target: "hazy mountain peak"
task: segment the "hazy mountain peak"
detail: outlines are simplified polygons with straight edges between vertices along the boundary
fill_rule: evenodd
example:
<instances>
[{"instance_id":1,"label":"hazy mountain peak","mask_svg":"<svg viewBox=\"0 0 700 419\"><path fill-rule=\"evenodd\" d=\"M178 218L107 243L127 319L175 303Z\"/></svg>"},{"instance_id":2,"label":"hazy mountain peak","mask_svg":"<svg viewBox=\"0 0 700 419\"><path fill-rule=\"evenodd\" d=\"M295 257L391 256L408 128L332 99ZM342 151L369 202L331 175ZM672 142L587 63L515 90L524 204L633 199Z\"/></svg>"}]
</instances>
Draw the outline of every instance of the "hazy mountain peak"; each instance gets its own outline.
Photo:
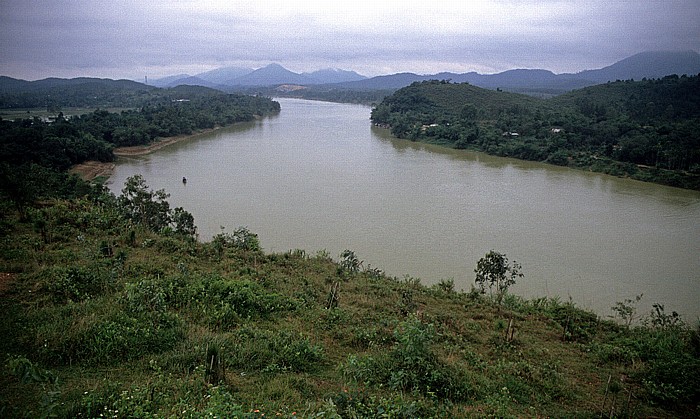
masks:
<instances>
[{"instance_id":1,"label":"hazy mountain peak","mask_svg":"<svg viewBox=\"0 0 700 419\"><path fill-rule=\"evenodd\" d=\"M185 79L191 77L189 74L182 73L182 74L173 75L151 80L150 80L148 84L157 87L166 87L171 85L178 80Z\"/></svg>"},{"instance_id":2,"label":"hazy mountain peak","mask_svg":"<svg viewBox=\"0 0 700 419\"><path fill-rule=\"evenodd\" d=\"M195 77L197 77L208 82L216 84L224 84L228 81L248 74L255 70L251 68L239 67L222 67L197 74Z\"/></svg>"},{"instance_id":3,"label":"hazy mountain peak","mask_svg":"<svg viewBox=\"0 0 700 419\"><path fill-rule=\"evenodd\" d=\"M302 73L302 74L311 78L321 84L339 83L352 81L363 80L367 78L353 71L346 70L335 68L327 68L308 73Z\"/></svg>"},{"instance_id":4,"label":"hazy mountain peak","mask_svg":"<svg viewBox=\"0 0 700 419\"><path fill-rule=\"evenodd\" d=\"M609 81L633 79L639 80L643 78L660 78L671 74L684 75L697 75L700 71L700 54L691 50L684 51L647 51L636 54L621 60L609 66L595 70L588 70L575 74L579 77L601 83Z\"/></svg>"},{"instance_id":5,"label":"hazy mountain peak","mask_svg":"<svg viewBox=\"0 0 700 419\"><path fill-rule=\"evenodd\" d=\"M291 71L276 63L271 63L264 67L255 70L250 73L226 82L230 85L249 86L267 86L281 84L306 84L313 83L313 80L308 77Z\"/></svg>"}]
</instances>

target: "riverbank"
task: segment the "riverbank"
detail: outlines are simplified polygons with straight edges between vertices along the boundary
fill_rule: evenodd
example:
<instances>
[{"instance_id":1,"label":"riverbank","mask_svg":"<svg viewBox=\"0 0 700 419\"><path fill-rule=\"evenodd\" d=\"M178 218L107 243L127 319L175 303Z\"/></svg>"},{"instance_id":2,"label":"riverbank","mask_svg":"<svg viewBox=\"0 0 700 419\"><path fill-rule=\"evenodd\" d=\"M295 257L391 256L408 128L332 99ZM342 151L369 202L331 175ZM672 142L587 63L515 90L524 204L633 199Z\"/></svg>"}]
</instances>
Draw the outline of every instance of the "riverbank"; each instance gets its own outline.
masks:
<instances>
[{"instance_id":1,"label":"riverbank","mask_svg":"<svg viewBox=\"0 0 700 419\"><path fill-rule=\"evenodd\" d=\"M173 144L199 137L225 127L215 127L215 128L200 130L194 133L190 134L163 138L148 145L144 145L125 147L120 147L113 150L113 154L117 157L133 157L146 155ZM103 177L107 178L111 176L116 165L114 162L87 161L82 163L75 165L69 170L72 173L76 174L86 181L91 181L98 177Z\"/></svg>"},{"instance_id":2,"label":"riverbank","mask_svg":"<svg viewBox=\"0 0 700 419\"><path fill-rule=\"evenodd\" d=\"M181 135L170 137L166 137L148 145L143 145L127 147L121 147L114 149L113 154L118 157L121 156L128 157L146 155L173 144L183 141L188 140L204 135L222 128L224 127L217 127L213 128L201 130L194 133Z\"/></svg>"},{"instance_id":3,"label":"riverbank","mask_svg":"<svg viewBox=\"0 0 700 419\"><path fill-rule=\"evenodd\" d=\"M82 179L86 181L91 181L99 177L103 177L108 178L113 172L116 164L111 162L87 161L73 166L68 172L78 175Z\"/></svg>"}]
</instances>

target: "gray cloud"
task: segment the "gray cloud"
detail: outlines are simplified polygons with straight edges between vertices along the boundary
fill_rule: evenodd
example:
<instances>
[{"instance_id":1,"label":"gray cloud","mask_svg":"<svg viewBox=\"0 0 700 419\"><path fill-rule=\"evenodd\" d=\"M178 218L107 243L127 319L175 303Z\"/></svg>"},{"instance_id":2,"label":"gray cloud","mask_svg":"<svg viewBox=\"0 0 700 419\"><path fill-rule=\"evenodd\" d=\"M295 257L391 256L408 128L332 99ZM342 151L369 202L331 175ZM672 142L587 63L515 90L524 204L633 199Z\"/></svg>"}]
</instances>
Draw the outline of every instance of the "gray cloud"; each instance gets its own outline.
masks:
<instances>
[{"instance_id":1,"label":"gray cloud","mask_svg":"<svg viewBox=\"0 0 700 419\"><path fill-rule=\"evenodd\" d=\"M544 68L559 72L572 72L604 66L635 53L648 50L697 49L700 44L700 27L696 20L700 13L700 2L694 0L640 1L560 0L420 2L406 1L369 2L259 1L209 2L185 1L123 1L101 2L82 0L62 2L0 0L0 74L31 79L53 76L73 77L82 75L141 79L144 74L155 77L182 72L192 73L226 65L262 66L270 62L278 62L295 71L307 71L330 66L351 69L370 75L402 71L425 73L444 71L466 71L495 72L513 68Z\"/></svg>"}]
</instances>

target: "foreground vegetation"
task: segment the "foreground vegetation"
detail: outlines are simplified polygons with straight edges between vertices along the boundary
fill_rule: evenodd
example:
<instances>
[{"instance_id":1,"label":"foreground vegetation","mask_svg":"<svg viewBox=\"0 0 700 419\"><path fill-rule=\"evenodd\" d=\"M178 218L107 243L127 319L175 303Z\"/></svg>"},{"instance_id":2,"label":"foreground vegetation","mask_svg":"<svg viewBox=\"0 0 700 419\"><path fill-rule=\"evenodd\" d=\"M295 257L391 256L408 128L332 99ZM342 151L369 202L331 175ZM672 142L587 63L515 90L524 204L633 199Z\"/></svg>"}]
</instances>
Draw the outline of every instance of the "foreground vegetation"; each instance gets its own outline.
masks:
<instances>
[{"instance_id":1,"label":"foreground vegetation","mask_svg":"<svg viewBox=\"0 0 700 419\"><path fill-rule=\"evenodd\" d=\"M497 298L477 291L456 291L450 279L428 287L415 278L389 278L376 268L366 267L352 251L345 251L334 261L324 250L312 255L300 249L274 255L263 252L256 235L244 228L222 232L209 243L198 242L193 217L181 208L170 209L165 191L151 191L140 177L130 178L118 198L93 185L81 197L44 199L19 212L3 198L0 225L0 302L3 314L0 349L4 359L0 385L0 413L4 417L500 417L696 416L700 399L700 330L657 306L654 313L635 321L634 300L620 302L613 311L622 322L616 323L556 299L524 300L506 292L509 281L520 280L522 273L497 252L489 252L476 269L480 287L495 285Z\"/></svg>"},{"instance_id":2,"label":"foreground vegetation","mask_svg":"<svg viewBox=\"0 0 700 419\"><path fill-rule=\"evenodd\" d=\"M472 149L492 154L579 168L691 189L700 190L700 136L697 131L700 121L700 77L669 76L659 80L624 81L589 87L546 100L518 94L483 89L466 84L455 84L444 81L430 81L414 84L395 92L372 110L372 119L376 124L389 127L396 137L439 144L461 149Z\"/></svg>"}]
</instances>

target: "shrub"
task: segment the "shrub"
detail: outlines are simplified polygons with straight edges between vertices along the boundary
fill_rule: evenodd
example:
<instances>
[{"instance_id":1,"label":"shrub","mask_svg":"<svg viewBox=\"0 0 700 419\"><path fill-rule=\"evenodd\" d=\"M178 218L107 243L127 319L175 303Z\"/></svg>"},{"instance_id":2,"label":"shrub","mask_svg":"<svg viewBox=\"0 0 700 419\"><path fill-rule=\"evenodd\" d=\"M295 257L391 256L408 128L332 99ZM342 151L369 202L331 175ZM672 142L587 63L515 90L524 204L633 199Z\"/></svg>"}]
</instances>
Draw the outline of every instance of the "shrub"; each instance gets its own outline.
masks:
<instances>
[{"instance_id":1,"label":"shrub","mask_svg":"<svg viewBox=\"0 0 700 419\"><path fill-rule=\"evenodd\" d=\"M94 296L99 295L107 289L111 282L110 278L102 273L96 268L90 268L79 266L66 268L60 267L49 269L41 274L47 284L48 290L57 302L80 301Z\"/></svg>"},{"instance_id":2,"label":"shrub","mask_svg":"<svg viewBox=\"0 0 700 419\"><path fill-rule=\"evenodd\" d=\"M424 324L414 316L399 325L394 332L395 344L391 351L387 354L376 357L368 356L360 357L351 355L342 368L345 376L357 382L368 385L385 386L397 391L407 391L425 395L431 394L454 401L462 401L467 399L473 392L468 383L463 372L457 369L451 368L441 362L433 352L431 346L435 338L435 331L432 324Z\"/></svg>"},{"instance_id":3,"label":"shrub","mask_svg":"<svg viewBox=\"0 0 700 419\"><path fill-rule=\"evenodd\" d=\"M244 327L237 332L230 350L231 357L225 360L228 368L239 369L249 372L255 371L273 373L286 371L301 372L314 370L324 358L324 349L319 345L313 344L308 338L289 331L267 331L250 327Z\"/></svg>"},{"instance_id":4,"label":"shrub","mask_svg":"<svg viewBox=\"0 0 700 419\"><path fill-rule=\"evenodd\" d=\"M476 275L475 281L479 286L483 294L487 286L492 293L495 287L497 302L500 304L509 287L516 283L515 279L523 277L523 275L520 271L521 267L515 260L511 266L506 255L492 250L478 261L475 271Z\"/></svg>"},{"instance_id":5,"label":"shrub","mask_svg":"<svg viewBox=\"0 0 700 419\"><path fill-rule=\"evenodd\" d=\"M562 339L566 341L587 342L595 335L599 324L597 316L593 313L576 307L572 302L562 304L556 304L548 308L548 314L559 324L563 327L563 332Z\"/></svg>"}]
</instances>

